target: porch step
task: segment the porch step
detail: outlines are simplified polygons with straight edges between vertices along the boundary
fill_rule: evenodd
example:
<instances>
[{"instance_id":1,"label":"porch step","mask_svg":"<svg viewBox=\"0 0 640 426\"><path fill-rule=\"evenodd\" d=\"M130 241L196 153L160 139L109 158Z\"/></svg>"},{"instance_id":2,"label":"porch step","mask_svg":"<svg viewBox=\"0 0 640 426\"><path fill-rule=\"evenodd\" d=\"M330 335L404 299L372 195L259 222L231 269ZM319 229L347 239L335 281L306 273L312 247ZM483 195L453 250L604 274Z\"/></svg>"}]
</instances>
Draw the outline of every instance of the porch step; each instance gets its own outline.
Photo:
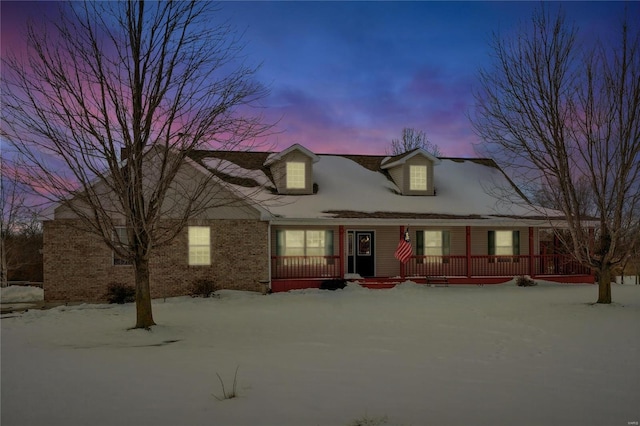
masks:
<instances>
[{"instance_id":1,"label":"porch step","mask_svg":"<svg viewBox=\"0 0 640 426\"><path fill-rule=\"evenodd\" d=\"M447 277L445 276L426 276L426 284L429 285L435 285L436 287L441 286L447 287L449 286L449 282Z\"/></svg>"}]
</instances>

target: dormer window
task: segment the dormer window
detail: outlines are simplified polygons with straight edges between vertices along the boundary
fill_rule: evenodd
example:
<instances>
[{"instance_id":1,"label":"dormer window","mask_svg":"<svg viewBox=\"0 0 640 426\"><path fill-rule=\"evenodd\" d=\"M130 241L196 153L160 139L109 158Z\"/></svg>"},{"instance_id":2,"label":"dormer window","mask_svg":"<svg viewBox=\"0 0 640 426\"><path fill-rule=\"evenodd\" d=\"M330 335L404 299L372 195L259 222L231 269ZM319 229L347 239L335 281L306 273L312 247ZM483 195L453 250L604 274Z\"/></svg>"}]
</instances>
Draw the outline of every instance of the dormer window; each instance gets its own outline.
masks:
<instances>
[{"instance_id":1,"label":"dormer window","mask_svg":"<svg viewBox=\"0 0 640 426\"><path fill-rule=\"evenodd\" d=\"M305 162L290 161L286 163L286 185L287 189L306 189L306 180L305 182L306 171Z\"/></svg>"},{"instance_id":2,"label":"dormer window","mask_svg":"<svg viewBox=\"0 0 640 426\"><path fill-rule=\"evenodd\" d=\"M427 191L427 165L409 165L409 176L410 180L409 185L411 191Z\"/></svg>"},{"instance_id":3,"label":"dormer window","mask_svg":"<svg viewBox=\"0 0 640 426\"><path fill-rule=\"evenodd\" d=\"M434 167L440 163L439 159L423 149L418 148L406 153L383 159L380 168L387 171L402 195L419 196L431 196L435 195L434 176Z\"/></svg>"},{"instance_id":4,"label":"dormer window","mask_svg":"<svg viewBox=\"0 0 640 426\"><path fill-rule=\"evenodd\" d=\"M263 165L269 167L271 173L273 177L273 181L279 194L292 195L309 195L313 194L313 164L319 161L319 157L299 144L294 144L283 151L269 155Z\"/></svg>"}]
</instances>

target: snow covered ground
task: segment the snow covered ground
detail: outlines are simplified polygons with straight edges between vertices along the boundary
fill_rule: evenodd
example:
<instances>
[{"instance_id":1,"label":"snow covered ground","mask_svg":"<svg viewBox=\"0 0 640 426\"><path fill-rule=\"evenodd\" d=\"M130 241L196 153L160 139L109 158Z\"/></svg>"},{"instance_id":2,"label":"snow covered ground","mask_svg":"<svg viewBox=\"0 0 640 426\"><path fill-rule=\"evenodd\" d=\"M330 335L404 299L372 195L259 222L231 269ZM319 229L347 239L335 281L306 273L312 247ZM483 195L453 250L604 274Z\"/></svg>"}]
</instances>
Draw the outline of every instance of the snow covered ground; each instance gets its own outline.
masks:
<instances>
[{"instance_id":1,"label":"snow covered ground","mask_svg":"<svg viewBox=\"0 0 640 426\"><path fill-rule=\"evenodd\" d=\"M44 301L44 292L42 288L30 286L23 286L14 285L3 288L0 288L0 298L2 314L6 311L19 311L27 309L35 308L42 305Z\"/></svg>"},{"instance_id":2,"label":"snow covered ground","mask_svg":"<svg viewBox=\"0 0 640 426\"><path fill-rule=\"evenodd\" d=\"M37 287L12 285L4 288L0 288L0 301L2 304L17 303L26 303L44 301L44 289Z\"/></svg>"},{"instance_id":3,"label":"snow covered ground","mask_svg":"<svg viewBox=\"0 0 640 426\"><path fill-rule=\"evenodd\" d=\"M353 285L337 292L309 290L269 295L224 291L218 299L173 298L154 302L154 316L159 325L150 331L126 329L134 323L134 305L84 305L27 312L1 320L1 425L376 425L594 425L601 426L638 424L640 411L640 286L614 285L612 306L591 305L597 294L596 286L544 284L523 289L512 284L478 287L429 287L406 283L392 290L369 290ZM219 401L222 392L217 373L230 391L237 367L237 398Z\"/></svg>"}]
</instances>

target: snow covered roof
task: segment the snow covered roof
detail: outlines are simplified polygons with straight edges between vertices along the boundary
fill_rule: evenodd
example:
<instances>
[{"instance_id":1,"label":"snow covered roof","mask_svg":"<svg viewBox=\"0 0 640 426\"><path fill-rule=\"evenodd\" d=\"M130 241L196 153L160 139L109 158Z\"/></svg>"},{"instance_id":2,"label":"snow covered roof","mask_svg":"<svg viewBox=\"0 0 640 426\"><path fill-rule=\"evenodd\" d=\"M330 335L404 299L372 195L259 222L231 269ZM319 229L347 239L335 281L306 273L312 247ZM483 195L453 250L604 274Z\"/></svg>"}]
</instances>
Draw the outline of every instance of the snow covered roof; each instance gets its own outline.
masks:
<instances>
[{"instance_id":1,"label":"snow covered roof","mask_svg":"<svg viewBox=\"0 0 640 426\"><path fill-rule=\"evenodd\" d=\"M288 148L282 151L277 153L273 153L269 155L264 164L266 166L268 166L284 157L291 152L296 150L301 152L311 158L314 163L320 159L315 154L303 146L297 143L292 145Z\"/></svg>"},{"instance_id":2,"label":"snow covered roof","mask_svg":"<svg viewBox=\"0 0 640 426\"><path fill-rule=\"evenodd\" d=\"M456 221L506 221L541 220L540 213L527 206L526 202L515 204L505 202L504 191L510 192L510 196L518 196L519 191L491 159L438 158L440 165L434 170L435 196L415 196L403 195L385 169L389 164L389 156L314 154L318 160L313 166L314 194L304 195L281 195L274 198L274 184L268 165L273 153L225 152L203 151L196 157L199 162L242 192L251 193L253 198L272 214L274 221L294 221L339 219L355 222L364 220L403 221L419 220ZM215 171L218 166L222 167L222 171ZM264 189L256 192L257 186ZM396 158L393 162L402 161Z\"/></svg>"},{"instance_id":3,"label":"snow covered roof","mask_svg":"<svg viewBox=\"0 0 640 426\"><path fill-rule=\"evenodd\" d=\"M441 160L425 150L420 148L413 149L414 150L401 154L383 159L381 166L382 169L387 169L404 164L408 160L418 155L422 155L432 161L434 165L440 164Z\"/></svg>"}]
</instances>

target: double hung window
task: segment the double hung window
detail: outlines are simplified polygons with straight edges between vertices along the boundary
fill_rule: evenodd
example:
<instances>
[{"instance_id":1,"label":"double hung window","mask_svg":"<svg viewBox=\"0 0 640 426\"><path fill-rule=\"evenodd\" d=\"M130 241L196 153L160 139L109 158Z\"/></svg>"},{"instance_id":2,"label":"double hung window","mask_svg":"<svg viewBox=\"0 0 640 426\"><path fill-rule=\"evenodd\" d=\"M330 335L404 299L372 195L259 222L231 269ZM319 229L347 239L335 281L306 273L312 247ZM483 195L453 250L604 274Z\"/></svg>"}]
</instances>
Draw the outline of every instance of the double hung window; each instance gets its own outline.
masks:
<instances>
[{"instance_id":1,"label":"double hung window","mask_svg":"<svg viewBox=\"0 0 640 426\"><path fill-rule=\"evenodd\" d=\"M128 231L126 227L116 227L114 231L114 244L120 247L124 252L128 251L129 240L128 235ZM126 265L132 265L132 261L126 258L119 255L115 249L113 252L113 265L121 266Z\"/></svg>"},{"instance_id":2,"label":"double hung window","mask_svg":"<svg viewBox=\"0 0 640 426\"><path fill-rule=\"evenodd\" d=\"M211 248L210 227L200 226L188 226L188 261L189 265L211 265Z\"/></svg>"},{"instance_id":3,"label":"double hung window","mask_svg":"<svg viewBox=\"0 0 640 426\"><path fill-rule=\"evenodd\" d=\"M333 246L333 230L277 230L277 247L276 251L278 256L293 257L304 257L303 263L308 264L327 264L326 256L332 256L334 251ZM295 262L300 265L300 258Z\"/></svg>"},{"instance_id":4,"label":"double hung window","mask_svg":"<svg viewBox=\"0 0 640 426\"><path fill-rule=\"evenodd\" d=\"M520 259L518 257L520 254L520 238L519 231L505 230L490 230L488 233L488 254L491 256L497 256L498 262L516 262ZM491 258L490 262L495 261L495 258Z\"/></svg>"},{"instance_id":5,"label":"double hung window","mask_svg":"<svg viewBox=\"0 0 640 426\"><path fill-rule=\"evenodd\" d=\"M423 260L427 263L448 263L449 259L445 256L450 256L450 232L447 230L418 230L416 233L416 254L419 256L425 256Z\"/></svg>"},{"instance_id":6,"label":"double hung window","mask_svg":"<svg viewBox=\"0 0 640 426\"><path fill-rule=\"evenodd\" d=\"M427 191L427 165L409 165L409 186L411 191Z\"/></svg>"},{"instance_id":7,"label":"double hung window","mask_svg":"<svg viewBox=\"0 0 640 426\"><path fill-rule=\"evenodd\" d=\"M286 187L289 189L306 189L306 181L305 177L306 173L306 166L304 162L295 162L291 161L286 163Z\"/></svg>"}]
</instances>

